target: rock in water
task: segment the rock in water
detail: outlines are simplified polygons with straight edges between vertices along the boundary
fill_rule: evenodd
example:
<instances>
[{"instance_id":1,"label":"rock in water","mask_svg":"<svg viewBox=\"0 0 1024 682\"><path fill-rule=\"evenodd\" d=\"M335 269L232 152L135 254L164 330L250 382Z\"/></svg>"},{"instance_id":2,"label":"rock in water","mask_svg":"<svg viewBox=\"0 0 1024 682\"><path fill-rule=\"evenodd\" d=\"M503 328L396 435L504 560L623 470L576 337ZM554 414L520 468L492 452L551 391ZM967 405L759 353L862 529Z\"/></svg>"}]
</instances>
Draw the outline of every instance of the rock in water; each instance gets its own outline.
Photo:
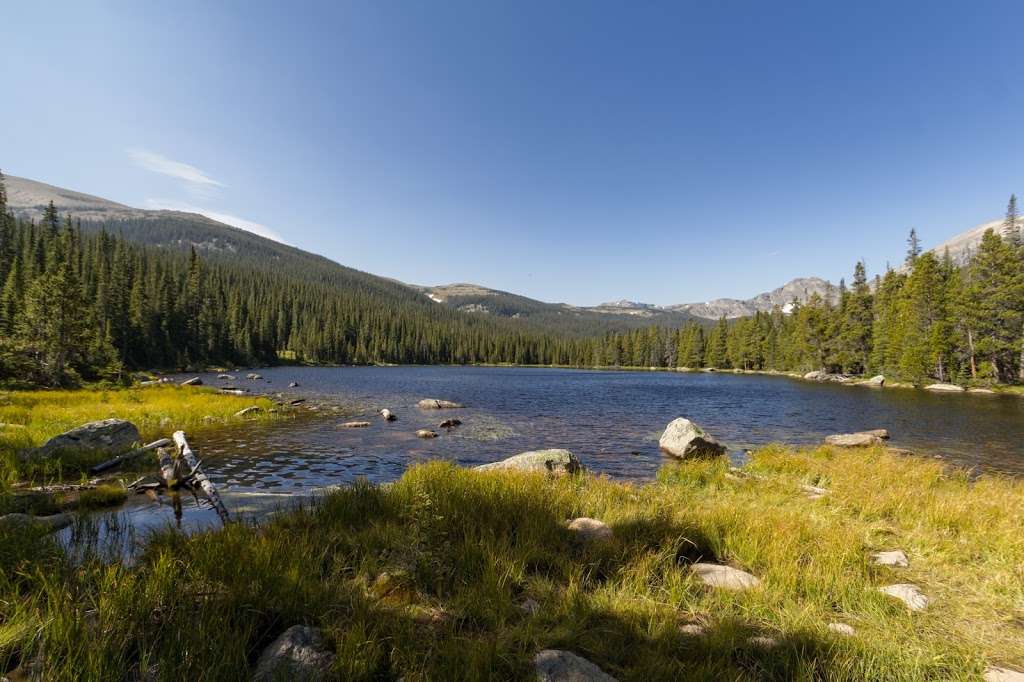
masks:
<instances>
[{"instance_id":1,"label":"rock in water","mask_svg":"<svg viewBox=\"0 0 1024 682\"><path fill-rule=\"evenodd\" d=\"M678 417L669 424L658 442L661 449L671 455L682 458L693 457L712 457L724 455L727 449L700 427L688 419Z\"/></svg>"},{"instance_id":2,"label":"rock in water","mask_svg":"<svg viewBox=\"0 0 1024 682\"><path fill-rule=\"evenodd\" d=\"M416 436L420 438L429 439L435 438L439 435L437 433L431 430L427 429L421 429L416 431Z\"/></svg>"},{"instance_id":3,"label":"rock in water","mask_svg":"<svg viewBox=\"0 0 1024 682\"><path fill-rule=\"evenodd\" d=\"M370 422L366 421L352 421L341 424L342 428L365 428L370 426Z\"/></svg>"},{"instance_id":4,"label":"rock in water","mask_svg":"<svg viewBox=\"0 0 1024 682\"><path fill-rule=\"evenodd\" d=\"M923 594L917 586L912 584L896 584L878 588L882 593L902 601L910 611L920 611L926 608L929 604L929 600L927 596Z\"/></svg>"},{"instance_id":5,"label":"rock in water","mask_svg":"<svg viewBox=\"0 0 1024 682\"><path fill-rule=\"evenodd\" d=\"M180 386L199 386L203 385L201 378L197 377L192 378L181 382Z\"/></svg>"},{"instance_id":6,"label":"rock in water","mask_svg":"<svg viewBox=\"0 0 1024 682\"><path fill-rule=\"evenodd\" d=\"M690 568L698 578L708 586L733 591L742 591L760 586L760 580L751 574L725 565L706 563L696 563Z\"/></svg>"},{"instance_id":7,"label":"rock in water","mask_svg":"<svg viewBox=\"0 0 1024 682\"><path fill-rule=\"evenodd\" d=\"M385 408L380 410L380 414L385 421L396 421L396 416L389 409Z\"/></svg>"},{"instance_id":8,"label":"rock in water","mask_svg":"<svg viewBox=\"0 0 1024 682\"><path fill-rule=\"evenodd\" d=\"M567 526L569 530L573 531L578 537L586 541L601 541L610 540L613 536L613 532L609 526L603 522L599 520L587 517L579 517L569 522Z\"/></svg>"},{"instance_id":9,"label":"rock in water","mask_svg":"<svg viewBox=\"0 0 1024 682\"><path fill-rule=\"evenodd\" d=\"M885 379L884 375L877 375L860 383L862 385L874 387L884 387Z\"/></svg>"},{"instance_id":10,"label":"rock in water","mask_svg":"<svg viewBox=\"0 0 1024 682\"><path fill-rule=\"evenodd\" d=\"M63 451L84 451L112 455L120 454L130 449L141 440L137 427L129 421L113 418L88 423L54 437L42 446L29 453L28 457L34 459L48 458Z\"/></svg>"},{"instance_id":11,"label":"rock in water","mask_svg":"<svg viewBox=\"0 0 1024 682\"><path fill-rule=\"evenodd\" d=\"M439 424L439 428L452 428L458 426L462 424L461 420L453 418L451 419L447 419L443 421Z\"/></svg>"},{"instance_id":12,"label":"rock in water","mask_svg":"<svg viewBox=\"0 0 1024 682\"><path fill-rule=\"evenodd\" d=\"M293 381L288 384L289 389L290 388L295 388L300 386L301 385L297 382Z\"/></svg>"},{"instance_id":13,"label":"rock in water","mask_svg":"<svg viewBox=\"0 0 1024 682\"><path fill-rule=\"evenodd\" d=\"M539 652L533 660L538 682L617 682L615 678L607 674L594 664L587 660L568 651L550 649Z\"/></svg>"},{"instance_id":14,"label":"rock in water","mask_svg":"<svg viewBox=\"0 0 1024 682\"><path fill-rule=\"evenodd\" d=\"M288 629L264 650L259 659L253 678L253 682L269 682L279 680L314 682L331 679L331 670L336 656L327 650L320 629L302 625L295 625Z\"/></svg>"},{"instance_id":15,"label":"rock in water","mask_svg":"<svg viewBox=\"0 0 1024 682\"><path fill-rule=\"evenodd\" d=\"M954 384L944 383L935 383L924 387L925 390L939 392L963 392L966 390L962 387Z\"/></svg>"},{"instance_id":16,"label":"rock in water","mask_svg":"<svg viewBox=\"0 0 1024 682\"><path fill-rule=\"evenodd\" d=\"M455 402L445 400L433 399L423 399L418 402L417 405L420 409L452 409L463 408L463 405Z\"/></svg>"},{"instance_id":17,"label":"rock in water","mask_svg":"<svg viewBox=\"0 0 1024 682\"><path fill-rule=\"evenodd\" d=\"M474 467L477 470L483 471L506 470L514 470L539 473L549 473L555 475L574 474L582 472L584 468L580 462L570 451L563 449L547 449L543 450L525 452L503 460Z\"/></svg>"},{"instance_id":18,"label":"rock in water","mask_svg":"<svg viewBox=\"0 0 1024 682\"><path fill-rule=\"evenodd\" d=\"M851 448L858 447L868 447L882 444L882 439L878 436L869 432L859 432L861 433L843 434L832 435L825 438L825 444L837 447Z\"/></svg>"}]
</instances>

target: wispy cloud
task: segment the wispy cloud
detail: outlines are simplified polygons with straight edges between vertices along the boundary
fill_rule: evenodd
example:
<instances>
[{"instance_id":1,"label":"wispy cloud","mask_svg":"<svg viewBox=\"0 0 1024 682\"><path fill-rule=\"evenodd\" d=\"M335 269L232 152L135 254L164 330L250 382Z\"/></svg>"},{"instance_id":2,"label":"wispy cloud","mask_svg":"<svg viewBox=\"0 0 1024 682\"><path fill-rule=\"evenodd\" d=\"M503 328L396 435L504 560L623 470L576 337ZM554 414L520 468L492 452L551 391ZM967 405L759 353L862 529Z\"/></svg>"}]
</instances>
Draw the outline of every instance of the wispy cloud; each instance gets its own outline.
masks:
<instances>
[{"instance_id":1,"label":"wispy cloud","mask_svg":"<svg viewBox=\"0 0 1024 682\"><path fill-rule=\"evenodd\" d=\"M137 166L150 171L182 180L197 185L216 187L225 187L222 183L215 180L199 168L183 162L172 160L157 153L142 149L135 148L126 150L128 154Z\"/></svg>"},{"instance_id":2,"label":"wispy cloud","mask_svg":"<svg viewBox=\"0 0 1024 682\"><path fill-rule=\"evenodd\" d=\"M230 214L211 210L185 203L161 199L151 198L145 200L145 207L154 210L167 210L180 211L200 214L217 221L281 243L287 243L281 235L265 225L254 221Z\"/></svg>"}]
</instances>

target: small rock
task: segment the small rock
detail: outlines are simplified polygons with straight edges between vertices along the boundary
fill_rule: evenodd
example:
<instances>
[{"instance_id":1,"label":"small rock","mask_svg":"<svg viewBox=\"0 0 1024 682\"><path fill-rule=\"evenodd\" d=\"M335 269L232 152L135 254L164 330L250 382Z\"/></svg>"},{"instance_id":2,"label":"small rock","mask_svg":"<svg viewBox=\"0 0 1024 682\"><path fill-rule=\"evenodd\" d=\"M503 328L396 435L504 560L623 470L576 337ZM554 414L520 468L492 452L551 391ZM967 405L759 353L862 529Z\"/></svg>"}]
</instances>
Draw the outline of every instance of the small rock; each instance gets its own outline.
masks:
<instances>
[{"instance_id":1,"label":"small rock","mask_svg":"<svg viewBox=\"0 0 1024 682\"><path fill-rule=\"evenodd\" d=\"M828 489L810 485L801 485L801 489L806 493L809 499L818 499L826 495L830 492Z\"/></svg>"},{"instance_id":2,"label":"small rock","mask_svg":"<svg viewBox=\"0 0 1024 682\"><path fill-rule=\"evenodd\" d=\"M396 420L396 416L390 409L385 408L380 410L380 414L385 421L391 422Z\"/></svg>"},{"instance_id":3,"label":"small rock","mask_svg":"<svg viewBox=\"0 0 1024 682\"><path fill-rule=\"evenodd\" d=\"M370 587L370 591L376 598L383 598L387 597L406 602L412 601L415 596L415 590L412 586L412 580L408 572L402 569L396 569L380 573Z\"/></svg>"},{"instance_id":4,"label":"small rock","mask_svg":"<svg viewBox=\"0 0 1024 682\"><path fill-rule=\"evenodd\" d=\"M988 667L984 672L983 678L984 682L1024 682L1024 672L1008 668L998 667Z\"/></svg>"},{"instance_id":5,"label":"small rock","mask_svg":"<svg viewBox=\"0 0 1024 682\"><path fill-rule=\"evenodd\" d=\"M924 387L925 390L939 392L955 392L960 393L966 390L962 387L954 384L944 383L935 383Z\"/></svg>"},{"instance_id":6,"label":"small rock","mask_svg":"<svg viewBox=\"0 0 1024 682\"><path fill-rule=\"evenodd\" d=\"M778 640L769 636L760 635L751 637L747 640L749 645L762 649L770 649L776 647L778 644Z\"/></svg>"},{"instance_id":7,"label":"small rock","mask_svg":"<svg viewBox=\"0 0 1024 682\"><path fill-rule=\"evenodd\" d=\"M258 414L262 409L258 406L249 406L242 409L235 413L234 417L243 417Z\"/></svg>"},{"instance_id":8,"label":"small rock","mask_svg":"<svg viewBox=\"0 0 1024 682\"><path fill-rule=\"evenodd\" d=\"M439 428L452 428L458 426L462 424L461 420L453 418L451 419L447 419L443 421L439 424Z\"/></svg>"},{"instance_id":9,"label":"small rock","mask_svg":"<svg viewBox=\"0 0 1024 682\"><path fill-rule=\"evenodd\" d=\"M416 431L416 436L420 438L426 439L430 439L438 437L437 433L431 430L427 429L420 429Z\"/></svg>"},{"instance_id":10,"label":"small rock","mask_svg":"<svg viewBox=\"0 0 1024 682\"><path fill-rule=\"evenodd\" d=\"M917 586L912 584L896 584L877 588L882 593L902 601L911 611L920 611L926 608L929 604L929 600L927 596L923 594Z\"/></svg>"},{"instance_id":11,"label":"small rock","mask_svg":"<svg viewBox=\"0 0 1024 682\"><path fill-rule=\"evenodd\" d=\"M455 402L445 400L433 399L423 399L418 402L417 405L420 409L454 409L463 408L463 405Z\"/></svg>"},{"instance_id":12,"label":"small rock","mask_svg":"<svg viewBox=\"0 0 1024 682\"><path fill-rule=\"evenodd\" d=\"M195 377L181 382L180 386L199 386L204 385L200 377Z\"/></svg>"},{"instance_id":13,"label":"small rock","mask_svg":"<svg viewBox=\"0 0 1024 682\"><path fill-rule=\"evenodd\" d=\"M847 636L851 636L855 634L855 631L853 627L845 623L835 622L828 624L827 628L831 631L835 633Z\"/></svg>"},{"instance_id":14,"label":"small rock","mask_svg":"<svg viewBox=\"0 0 1024 682\"><path fill-rule=\"evenodd\" d=\"M879 565L905 568L909 566L909 562L905 553L901 550L894 550L890 551L885 551L877 552L872 555L872 560L874 564Z\"/></svg>"},{"instance_id":15,"label":"small rock","mask_svg":"<svg viewBox=\"0 0 1024 682\"><path fill-rule=\"evenodd\" d=\"M991 389L983 388L971 388L966 391L972 394L981 394L994 395L997 393Z\"/></svg>"},{"instance_id":16,"label":"small rock","mask_svg":"<svg viewBox=\"0 0 1024 682\"><path fill-rule=\"evenodd\" d=\"M885 377L882 375L877 375L860 383L862 385L874 387L883 387L885 382Z\"/></svg>"},{"instance_id":17,"label":"small rock","mask_svg":"<svg viewBox=\"0 0 1024 682\"><path fill-rule=\"evenodd\" d=\"M341 425L342 428L365 428L370 426L370 422L366 421L350 421L342 424Z\"/></svg>"},{"instance_id":18,"label":"small rock","mask_svg":"<svg viewBox=\"0 0 1024 682\"><path fill-rule=\"evenodd\" d=\"M331 672L336 656L327 650L320 629L302 625L295 625L288 629L264 650L259 659L252 680L256 682L268 682L285 679L295 682L317 682L331 678Z\"/></svg>"},{"instance_id":19,"label":"small rock","mask_svg":"<svg viewBox=\"0 0 1024 682\"><path fill-rule=\"evenodd\" d=\"M568 529L574 532L577 536L586 541L601 541L610 540L613 536L613 530L603 522L599 520L587 517L580 517L572 520L568 524Z\"/></svg>"},{"instance_id":20,"label":"small rock","mask_svg":"<svg viewBox=\"0 0 1024 682\"><path fill-rule=\"evenodd\" d=\"M540 603L531 598L527 598L520 602L517 606L520 610L529 615L536 615L540 610Z\"/></svg>"},{"instance_id":21,"label":"small rock","mask_svg":"<svg viewBox=\"0 0 1024 682\"><path fill-rule=\"evenodd\" d=\"M697 637L703 636L707 634L707 628L702 624L694 622L682 624L678 627L680 632L685 635Z\"/></svg>"},{"instance_id":22,"label":"small rock","mask_svg":"<svg viewBox=\"0 0 1024 682\"><path fill-rule=\"evenodd\" d=\"M297 382L293 381L288 384L289 389L290 388L295 388L300 386L301 385Z\"/></svg>"},{"instance_id":23,"label":"small rock","mask_svg":"<svg viewBox=\"0 0 1024 682\"><path fill-rule=\"evenodd\" d=\"M699 426L690 420L681 417L670 422L659 440L659 445L661 449L669 454L680 458L695 457L712 457L724 455L726 451L725 447L719 443Z\"/></svg>"},{"instance_id":24,"label":"small rock","mask_svg":"<svg viewBox=\"0 0 1024 682\"><path fill-rule=\"evenodd\" d=\"M724 565L707 563L695 563L690 568L698 578L708 586L734 591L741 591L758 587L762 583L758 578L747 572Z\"/></svg>"},{"instance_id":25,"label":"small rock","mask_svg":"<svg viewBox=\"0 0 1024 682\"><path fill-rule=\"evenodd\" d=\"M503 460L474 467L478 471L506 470L515 470L527 472L546 473L556 475L575 474L583 471L583 466L571 451L561 449L542 450L525 452Z\"/></svg>"},{"instance_id":26,"label":"small rock","mask_svg":"<svg viewBox=\"0 0 1024 682\"><path fill-rule=\"evenodd\" d=\"M216 377L221 380L235 380L235 377L229 374L220 374Z\"/></svg>"},{"instance_id":27,"label":"small rock","mask_svg":"<svg viewBox=\"0 0 1024 682\"><path fill-rule=\"evenodd\" d=\"M550 649L539 652L533 660L538 682L617 682L615 678L607 674L594 664L587 660L568 651Z\"/></svg>"},{"instance_id":28,"label":"small rock","mask_svg":"<svg viewBox=\"0 0 1024 682\"><path fill-rule=\"evenodd\" d=\"M255 373L250 373L248 374L247 375L247 379L254 380L252 381L258 380L263 378L261 374Z\"/></svg>"},{"instance_id":29,"label":"small rock","mask_svg":"<svg viewBox=\"0 0 1024 682\"><path fill-rule=\"evenodd\" d=\"M851 448L858 447L868 447L880 445L883 441L880 437L872 433L866 432L860 432L856 433L831 435L825 438L825 444L837 447Z\"/></svg>"}]
</instances>

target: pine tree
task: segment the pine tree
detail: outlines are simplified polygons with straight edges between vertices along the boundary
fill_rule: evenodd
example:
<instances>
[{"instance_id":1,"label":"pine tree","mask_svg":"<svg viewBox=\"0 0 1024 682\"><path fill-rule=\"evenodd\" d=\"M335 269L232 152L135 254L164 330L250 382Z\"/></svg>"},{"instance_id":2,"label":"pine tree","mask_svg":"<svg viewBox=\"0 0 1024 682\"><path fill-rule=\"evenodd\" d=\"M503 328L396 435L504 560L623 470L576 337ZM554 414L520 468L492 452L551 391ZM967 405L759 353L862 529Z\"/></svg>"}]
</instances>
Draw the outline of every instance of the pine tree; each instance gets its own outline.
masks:
<instances>
[{"instance_id":1,"label":"pine tree","mask_svg":"<svg viewBox=\"0 0 1024 682\"><path fill-rule=\"evenodd\" d=\"M905 261L906 265L912 266L922 251L917 233L915 228L911 228L907 241L908 246Z\"/></svg>"},{"instance_id":2,"label":"pine tree","mask_svg":"<svg viewBox=\"0 0 1024 682\"><path fill-rule=\"evenodd\" d=\"M1020 231L1020 218L1015 194L1011 194L1007 207L1006 213L1002 228L1002 235L1003 239L1013 246L1018 248L1021 244Z\"/></svg>"}]
</instances>

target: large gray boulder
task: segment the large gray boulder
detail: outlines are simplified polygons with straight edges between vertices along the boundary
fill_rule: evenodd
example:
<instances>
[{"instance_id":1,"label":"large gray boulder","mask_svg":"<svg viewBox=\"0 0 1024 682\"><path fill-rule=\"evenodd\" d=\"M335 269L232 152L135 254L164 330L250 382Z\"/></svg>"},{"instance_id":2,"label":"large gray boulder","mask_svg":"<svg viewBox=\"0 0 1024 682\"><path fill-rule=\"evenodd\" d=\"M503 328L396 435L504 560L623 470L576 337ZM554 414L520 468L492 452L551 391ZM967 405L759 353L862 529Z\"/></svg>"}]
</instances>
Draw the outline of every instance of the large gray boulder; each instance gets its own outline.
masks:
<instances>
[{"instance_id":1,"label":"large gray boulder","mask_svg":"<svg viewBox=\"0 0 1024 682\"><path fill-rule=\"evenodd\" d=\"M584 468L578 459L570 451L563 449L547 449L535 451L528 451L503 460L473 467L477 470L484 471L511 470L538 473L546 473L556 475L575 474L581 472Z\"/></svg>"},{"instance_id":2,"label":"large gray boulder","mask_svg":"<svg viewBox=\"0 0 1024 682\"><path fill-rule=\"evenodd\" d=\"M82 425L52 438L42 446L28 453L27 458L38 459L48 458L65 451L88 452L113 456L125 452L141 441L139 431L135 425L125 420L113 418Z\"/></svg>"},{"instance_id":3,"label":"large gray boulder","mask_svg":"<svg viewBox=\"0 0 1024 682\"><path fill-rule=\"evenodd\" d=\"M534 657L533 662L538 682L617 682L615 678L607 674L594 664L587 660L569 651L549 649L540 652Z\"/></svg>"},{"instance_id":4,"label":"large gray boulder","mask_svg":"<svg viewBox=\"0 0 1024 682\"><path fill-rule=\"evenodd\" d=\"M288 629L266 648L260 656L252 682L270 682L278 680L287 680L291 682L317 682L331 678L331 670L336 656L327 650L319 629L303 625L295 625Z\"/></svg>"},{"instance_id":5,"label":"large gray boulder","mask_svg":"<svg viewBox=\"0 0 1024 682\"><path fill-rule=\"evenodd\" d=\"M856 433L829 435L824 441L826 445L845 448L868 447L881 445L883 441L881 437L871 432L860 432Z\"/></svg>"},{"instance_id":6,"label":"large gray boulder","mask_svg":"<svg viewBox=\"0 0 1024 682\"><path fill-rule=\"evenodd\" d=\"M685 418L678 418L669 423L659 441L660 448L669 454L680 458L697 457L713 457L725 454L727 449L695 423Z\"/></svg>"}]
</instances>

